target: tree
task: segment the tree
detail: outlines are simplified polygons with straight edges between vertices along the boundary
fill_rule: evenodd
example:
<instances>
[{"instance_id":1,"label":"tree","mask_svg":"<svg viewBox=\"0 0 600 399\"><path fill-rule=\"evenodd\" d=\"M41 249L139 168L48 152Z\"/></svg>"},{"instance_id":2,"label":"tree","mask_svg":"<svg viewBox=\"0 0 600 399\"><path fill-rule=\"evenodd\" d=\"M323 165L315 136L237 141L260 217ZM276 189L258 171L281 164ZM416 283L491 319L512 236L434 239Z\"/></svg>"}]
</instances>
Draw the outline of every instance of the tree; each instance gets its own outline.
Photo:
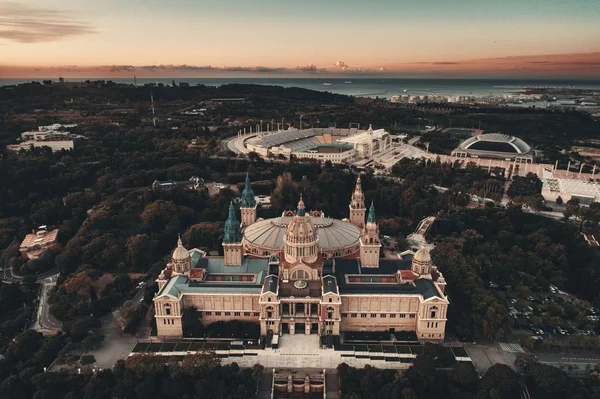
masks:
<instances>
[{"instance_id":1,"label":"tree","mask_svg":"<svg viewBox=\"0 0 600 399\"><path fill-rule=\"evenodd\" d=\"M147 270L152 260L155 259L156 242L151 239L147 234L139 234L129 238L126 245L127 249L127 256L130 263L134 270L143 271Z\"/></svg>"},{"instance_id":2,"label":"tree","mask_svg":"<svg viewBox=\"0 0 600 399\"><path fill-rule=\"evenodd\" d=\"M271 196L272 207L277 210L290 209L295 209L299 199L299 191L297 183L294 182L292 176L288 171L282 175L278 176L276 186Z\"/></svg>"},{"instance_id":3,"label":"tree","mask_svg":"<svg viewBox=\"0 0 600 399\"><path fill-rule=\"evenodd\" d=\"M205 329L201 321L201 312L194 308L188 308L183 311L182 318L182 323L183 335L186 337L203 337L205 334Z\"/></svg>"},{"instance_id":4,"label":"tree","mask_svg":"<svg viewBox=\"0 0 600 399\"><path fill-rule=\"evenodd\" d=\"M210 351L206 351L202 352L188 355L183 359L181 367L182 371L192 375L205 375L215 368L220 366L221 362L219 357L217 356L215 352Z\"/></svg>"},{"instance_id":5,"label":"tree","mask_svg":"<svg viewBox=\"0 0 600 399\"><path fill-rule=\"evenodd\" d=\"M578 216L579 214L580 208L581 208L579 199L575 198L574 198L567 201L563 214L566 221L572 217L574 216Z\"/></svg>"},{"instance_id":6,"label":"tree","mask_svg":"<svg viewBox=\"0 0 600 399\"><path fill-rule=\"evenodd\" d=\"M520 392L519 377L510 367L504 364L496 364L488 369L481 381L481 386L480 391L485 397L500 398L504 398L508 399L518 397Z\"/></svg>"},{"instance_id":7,"label":"tree","mask_svg":"<svg viewBox=\"0 0 600 399\"><path fill-rule=\"evenodd\" d=\"M82 355L80 359L80 364L83 365L89 365L95 363L96 361L95 357L92 355Z\"/></svg>"}]
</instances>

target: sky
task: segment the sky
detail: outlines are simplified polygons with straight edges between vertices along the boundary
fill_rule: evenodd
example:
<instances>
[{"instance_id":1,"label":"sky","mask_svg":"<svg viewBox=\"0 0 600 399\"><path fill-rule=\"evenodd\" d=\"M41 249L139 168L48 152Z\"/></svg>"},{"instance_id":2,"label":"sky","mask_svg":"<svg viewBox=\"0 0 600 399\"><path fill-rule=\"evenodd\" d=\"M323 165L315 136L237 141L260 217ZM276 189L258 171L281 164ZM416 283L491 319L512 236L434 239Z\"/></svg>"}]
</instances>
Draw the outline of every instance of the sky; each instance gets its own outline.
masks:
<instances>
[{"instance_id":1,"label":"sky","mask_svg":"<svg viewBox=\"0 0 600 399\"><path fill-rule=\"evenodd\" d=\"M0 76L58 70L86 73L94 70L115 74L128 74L133 66L142 73L199 74L225 70L230 72L363 73L405 73L422 70L432 74L438 71L467 75L472 73L531 73L588 76L600 76L600 0L250 0L0 0ZM157 65L170 66L152 70Z\"/></svg>"}]
</instances>

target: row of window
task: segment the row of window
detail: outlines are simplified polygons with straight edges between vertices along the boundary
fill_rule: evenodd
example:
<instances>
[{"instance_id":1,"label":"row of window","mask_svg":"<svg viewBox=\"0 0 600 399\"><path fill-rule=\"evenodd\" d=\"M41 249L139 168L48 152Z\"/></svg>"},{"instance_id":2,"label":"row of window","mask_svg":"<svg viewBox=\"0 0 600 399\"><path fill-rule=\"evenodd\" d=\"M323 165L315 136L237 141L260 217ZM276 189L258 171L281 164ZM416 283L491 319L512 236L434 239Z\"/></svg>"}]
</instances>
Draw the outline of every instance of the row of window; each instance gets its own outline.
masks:
<instances>
[{"instance_id":1,"label":"row of window","mask_svg":"<svg viewBox=\"0 0 600 399\"><path fill-rule=\"evenodd\" d=\"M221 315L227 316L231 316L232 314L233 313L233 316L239 317L243 315L245 317L253 316L255 317L259 317L259 313L258 312L223 312L217 311L213 312L209 311L202 312L204 316L212 316L214 312L214 316L223 316Z\"/></svg>"},{"instance_id":2,"label":"row of window","mask_svg":"<svg viewBox=\"0 0 600 399\"><path fill-rule=\"evenodd\" d=\"M174 325L174 320L172 319L163 319L163 324L166 325Z\"/></svg>"},{"instance_id":3,"label":"row of window","mask_svg":"<svg viewBox=\"0 0 600 399\"><path fill-rule=\"evenodd\" d=\"M427 324L427 328L437 328L438 326L438 322L428 322Z\"/></svg>"},{"instance_id":4,"label":"row of window","mask_svg":"<svg viewBox=\"0 0 600 399\"><path fill-rule=\"evenodd\" d=\"M442 338L442 334L422 334L421 337L424 338Z\"/></svg>"},{"instance_id":5,"label":"row of window","mask_svg":"<svg viewBox=\"0 0 600 399\"><path fill-rule=\"evenodd\" d=\"M387 318L388 314L379 314L373 313L369 315L365 313L361 313L360 316L362 318L367 318L368 315L371 318ZM353 318L357 318L359 314L357 313L342 313L342 317L344 318L349 317ZM407 314L389 314L389 318L395 318L397 317L402 318L406 318ZM408 317L412 319L416 318L416 314L409 314L408 313Z\"/></svg>"}]
</instances>

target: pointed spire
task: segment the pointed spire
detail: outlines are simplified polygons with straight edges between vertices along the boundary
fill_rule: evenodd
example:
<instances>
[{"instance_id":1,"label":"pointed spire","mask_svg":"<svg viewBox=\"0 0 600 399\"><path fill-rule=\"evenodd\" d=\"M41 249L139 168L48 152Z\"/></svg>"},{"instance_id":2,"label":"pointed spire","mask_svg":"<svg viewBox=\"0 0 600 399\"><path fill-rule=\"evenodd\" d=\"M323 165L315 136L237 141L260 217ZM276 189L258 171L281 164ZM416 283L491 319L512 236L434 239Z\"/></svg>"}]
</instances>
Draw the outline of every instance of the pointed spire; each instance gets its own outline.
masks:
<instances>
[{"instance_id":1,"label":"pointed spire","mask_svg":"<svg viewBox=\"0 0 600 399\"><path fill-rule=\"evenodd\" d=\"M228 217L225 223L224 230L223 242L228 243L236 243L241 242L242 238L241 230L240 225L236 217L235 208L232 201L230 203Z\"/></svg>"},{"instance_id":2,"label":"pointed spire","mask_svg":"<svg viewBox=\"0 0 600 399\"><path fill-rule=\"evenodd\" d=\"M177 244L178 248L179 246L183 246L181 238L181 236L182 235L178 234L178 240Z\"/></svg>"},{"instance_id":3,"label":"pointed spire","mask_svg":"<svg viewBox=\"0 0 600 399\"><path fill-rule=\"evenodd\" d=\"M241 200L241 207L250 208L254 207L256 206L256 202L254 193L251 187L250 179L249 178L249 174L247 173L245 181L245 186L242 193Z\"/></svg>"},{"instance_id":4,"label":"pointed spire","mask_svg":"<svg viewBox=\"0 0 600 399\"><path fill-rule=\"evenodd\" d=\"M237 221L237 219L235 213L235 209L232 201L231 201L229 206L228 213L228 220L233 220Z\"/></svg>"},{"instance_id":5,"label":"pointed spire","mask_svg":"<svg viewBox=\"0 0 600 399\"><path fill-rule=\"evenodd\" d=\"M376 219L374 203L372 199L372 202L369 209L367 220L368 223L376 223Z\"/></svg>"},{"instance_id":6,"label":"pointed spire","mask_svg":"<svg viewBox=\"0 0 600 399\"><path fill-rule=\"evenodd\" d=\"M355 189L352 195L351 202L351 208L356 209L365 209L364 196L362 189L360 174L358 175L356 182Z\"/></svg>"},{"instance_id":7,"label":"pointed spire","mask_svg":"<svg viewBox=\"0 0 600 399\"><path fill-rule=\"evenodd\" d=\"M297 215L300 216L305 216L305 205L302 198L302 194L300 194L300 199L297 206Z\"/></svg>"}]
</instances>

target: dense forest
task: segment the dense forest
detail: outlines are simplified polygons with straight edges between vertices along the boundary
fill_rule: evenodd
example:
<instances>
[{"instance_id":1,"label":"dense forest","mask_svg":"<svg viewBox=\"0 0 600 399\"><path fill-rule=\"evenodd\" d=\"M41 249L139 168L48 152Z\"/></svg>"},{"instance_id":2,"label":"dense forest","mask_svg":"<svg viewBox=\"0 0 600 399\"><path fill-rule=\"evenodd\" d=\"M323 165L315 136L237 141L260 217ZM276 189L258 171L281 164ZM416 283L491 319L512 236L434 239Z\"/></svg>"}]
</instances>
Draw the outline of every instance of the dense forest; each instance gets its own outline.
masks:
<instances>
[{"instance_id":1,"label":"dense forest","mask_svg":"<svg viewBox=\"0 0 600 399\"><path fill-rule=\"evenodd\" d=\"M600 393L600 385L595 377L584 381L571 378L564 372L556 368L539 363L533 359L525 357L517 359L517 369L526 376L520 375L505 364L495 364L481 378L470 363L459 363L451 364L443 361L441 351L435 345L426 345L424 353L418 355L413 365L405 372L390 369L384 370L368 366L362 369L353 368L344 363L338 366L341 387L342 399L488 399L512 399L522 397L522 384L526 384L532 399L555 399L570 398L574 399L597 398Z\"/></svg>"},{"instance_id":2,"label":"dense forest","mask_svg":"<svg viewBox=\"0 0 600 399\"><path fill-rule=\"evenodd\" d=\"M26 398L41 399L153 399L158 396L171 399L209 397L217 399L251 399L255 397L258 381L262 373L262 366L258 365L251 369L241 369L235 364L221 366L218 357L210 353L202 353L185 357L181 363L149 355L138 355L117 362L112 370L108 369L91 373L74 374L60 373L45 373L41 366L49 364L60 344L60 337L52 339L43 344L40 336L33 332L29 332L18 339L0 362L0 391L3 399L21 399Z\"/></svg>"}]
</instances>

